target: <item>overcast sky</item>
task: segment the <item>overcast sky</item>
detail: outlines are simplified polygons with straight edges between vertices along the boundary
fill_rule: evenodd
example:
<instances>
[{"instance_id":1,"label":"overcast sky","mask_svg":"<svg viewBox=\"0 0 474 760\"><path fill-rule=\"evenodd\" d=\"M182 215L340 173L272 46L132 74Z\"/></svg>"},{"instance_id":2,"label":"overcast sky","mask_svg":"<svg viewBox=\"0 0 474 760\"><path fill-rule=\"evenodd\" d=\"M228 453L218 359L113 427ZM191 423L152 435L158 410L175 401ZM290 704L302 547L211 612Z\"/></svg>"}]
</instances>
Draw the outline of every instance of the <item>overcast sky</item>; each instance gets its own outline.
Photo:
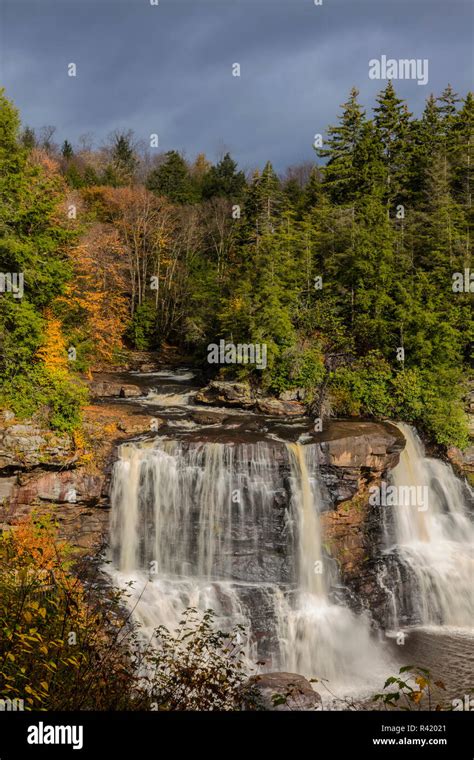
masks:
<instances>
[{"instance_id":1,"label":"overcast sky","mask_svg":"<svg viewBox=\"0 0 474 760\"><path fill-rule=\"evenodd\" d=\"M158 133L161 150L179 149L190 158L203 151L214 161L225 146L246 170L270 159L279 171L289 164L314 159L313 136L334 122L351 86L359 87L361 102L368 108L385 82L368 79L368 60L379 57L429 59L429 83L424 87L411 80L394 82L398 93L407 99L411 111L419 113L429 92L439 94L449 81L462 95L473 85L473 1L461 0L323 0L323 6L315 6L314 0L159 0L158 7L145 0L0 0L0 82L21 111L23 123L36 127L51 123L57 127L56 139L75 142L80 134L91 132L99 145L112 130L132 128L138 138L148 140L151 133ZM72 62L77 65L77 77L69 77L66 67ZM232 77L232 63L240 63L241 77Z\"/></svg>"}]
</instances>

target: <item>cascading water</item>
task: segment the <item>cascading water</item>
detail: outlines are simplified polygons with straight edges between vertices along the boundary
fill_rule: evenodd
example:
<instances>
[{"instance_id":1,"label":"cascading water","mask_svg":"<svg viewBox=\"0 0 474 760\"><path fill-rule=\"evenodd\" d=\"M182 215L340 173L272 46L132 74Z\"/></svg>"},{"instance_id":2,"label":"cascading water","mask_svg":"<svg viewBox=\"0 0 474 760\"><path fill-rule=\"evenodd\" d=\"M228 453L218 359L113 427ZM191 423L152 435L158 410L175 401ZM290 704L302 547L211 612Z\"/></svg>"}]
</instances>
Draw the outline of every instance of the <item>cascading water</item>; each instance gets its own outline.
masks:
<instances>
[{"instance_id":1,"label":"cascading water","mask_svg":"<svg viewBox=\"0 0 474 760\"><path fill-rule=\"evenodd\" d=\"M322 677L343 688L346 695L355 685L358 690L368 681L367 674L384 670L386 663L380 649L371 638L369 620L363 616L356 616L348 607L331 602L329 591L334 580L323 557L319 510L322 501L316 477L310 478L308 460L314 461L314 446L303 446L296 444L287 444L290 457L292 488L291 506L296 525L297 545L297 584L296 597L292 605L286 599L279 611L279 638L283 664L288 670L310 676Z\"/></svg>"},{"instance_id":2,"label":"cascading water","mask_svg":"<svg viewBox=\"0 0 474 760\"><path fill-rule=\"evenodd\" d=\"M319 516L319 494L315 447L266 440L253 443L202 443L156 439L152 442L123 444L113 475L111 545L114 580L121 585L136 581L132 597L135 617L148 635L161 623L173 629L185 607L213 608L220 628L242 623L249 633L248 658L265 657L267 669L284 669L341 684L365 683L378 660L383 668L377 645L371 639L367 619L330 600L331 577L323 555Z\"/></svg>"},{"instance_id":3,"label":"cascading water","mask_svg":"<svg viewBox=\"0 0 474 760\"><path fill-rule=\"evenodd\" d=\"M466 508L468 487L455 476L450 466L438 460L425 457L421 443L412 429L404 424L398 424L407 441L396 468L391 473L391 483L396 489L397 504L393 507L395 546L389 550L396 555L401 567L394 585L395 615L394 625L399 625L402 619L424 625L446 625L471 628L474 624L474 524L470 521Z\"/></svg>"}]
</instances>

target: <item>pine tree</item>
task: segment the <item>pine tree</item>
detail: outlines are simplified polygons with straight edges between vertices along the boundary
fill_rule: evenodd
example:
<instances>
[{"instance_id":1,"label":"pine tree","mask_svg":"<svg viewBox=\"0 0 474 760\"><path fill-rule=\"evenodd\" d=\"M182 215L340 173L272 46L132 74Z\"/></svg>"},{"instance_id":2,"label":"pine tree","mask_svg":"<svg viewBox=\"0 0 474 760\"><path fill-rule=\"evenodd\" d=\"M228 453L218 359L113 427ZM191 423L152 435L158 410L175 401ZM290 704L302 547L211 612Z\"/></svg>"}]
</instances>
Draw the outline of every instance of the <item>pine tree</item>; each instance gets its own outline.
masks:
<instances>
[{"instance_id":1,"label":"pine tree","mask_svg":"<svg viewBox=\"0 0 474 760\"><path fill-rule=\"evenodd\" d=\"M196 193L193 187L188 167L183 157L176 151L170 151L165 154L165 161L155 169L150 172L146 184L147 188L157 195L167 197L172 203L185 204L193 203L196 198Z\"/></svg>"},{"instance_id":2,"label":"pine tree","mask_svg":"<svg viewBox=\"0 0 474 760\"><path fill-rule=\"evenodd\" d=\"M138 164L138 162L133 145L133 132L130 130L126 132L116 133L113 137L113 143L111 152L112 164L118 184L128 184L132 180Z\"/></svg>"},{"instance_id":3,"label":"pine tree","mask_svg":"<svg viewBox=\"0 0 474 760\"><path fill-rule=\"evenodd\" d=\"M365 114L357 100L359 91L352 87L348 101L342 107L343 111L338 124L327 129L328 136L324 143L327 147L316 150L319 156L328 159L324 172L324 185L328 191L333 202L341 204L351 203L354 198L357 188L357 178L354 174L353 158L356 147L360 138L365 118Z\"/></svg>"},{"instance_id":4,"label":"pine tree","mask_svg":"<svg viewBox=\"0 0 474 760\"><path fill-rule=\"evenodd\" d=\"M311 172L309 180L304 189L303 196L303 207L307 210L309 210L320 203L322 199L324 191L323 192L322 175L320 169L315 166Z\"/></svg>"},{"instance_id":5,"label":"pine tree","mask_svg":"<svg viewBox=\"0 0 474 760\"><path fill-rule=\"evenodd\" d=\"M472 195L474 184L474 96L473 92L468 92L461 108L456 115L451 132L453 147L451 154L451 158L453 170L453 185L455 196L463 206L469 218L471 230L474 234L473 225L474 225Z\"/></svg>"},{"instance_id":6,"label":"pine tree","mask_svg":"<svg viewBox=\"0 0 474 760\"><path fill-rule=\"evenodd\" d=\"M245 197L243 233L248 239L255 239L267 231L273 232L277 225L283 202L283 195L280 181L273 168L271 163L267 162L261 174L255 172Z\"/></svg>"},{"instance_id":7,"label":"pine tree","mask_svg":"<svg viewBox=\"0 0 474 760\"><path fill-rule=\"evenodd\" d=\"M69 160L73 157L74 153L71 143L67 140L66 139L63 143L61 150L61 153L64 159Z\"/></svg>"},{"instance_id":8,"label":"pine tree","mask_svg":"<svg viewBox=\"0 0 474 760\"><path fill-rule=\"evenodd\" d=\"M410 114L403 100L397 97L391 79L384 90L377 97L377 105L374 109L374 120L376 129L382 145L384 162L387 170L386 178L385 201L389 208L406 202L411 160L412 145L411 140Z\"/></svg>"},{"instance_id":9,"label":"pine tree","mask_svg":"<svg viewBox=\"0 0 474 760\"><path fill-rule=\"evenodd\" d=\"M21 141L24 147L30 150L36 147L37 143L35 131L32 127L26 126L23 131L21 135Z\"/></svg>"},{"instance_id":10,"label":"pine tree","mask_svg":"<svg viewBox=\"0 0 474 760\"><path fill-rule=\"evenodd\" d=\"M449 83L448 85L438 99L439 104L439 111L442 121L446 124L452 124L457 112L457 104L461 101L458 95Z\"/></svg>"},{"instance_id":11,"label":"pine tree","mask_svg":"<svg viewBox=\"0 0 474 760\"><path fill-rule=\"evenodd\" d=\"M427 171L432 155L440 151L442 138L441 119L440 111L435 97L432 93L427 99L421 119L413 122L413 148L410 175L410 189L414 204L418 203L423 197L425 190L424 184L426 179Z\"/></svg>"},{"instance_id":12,"label":"pine tree","mask_svg":"<svg viewBox=\"0 0 474 760\"><path fill-rule=\"evenodd\" d=\"M208 199L214 197L225 197L236 203L241 199L246 185L245 176L243 172L237 170L237 164L231 157L229 153L226 153L216 166L212 166L204 179L203 186L203 197Z\"/></svg>"}]
</instances>

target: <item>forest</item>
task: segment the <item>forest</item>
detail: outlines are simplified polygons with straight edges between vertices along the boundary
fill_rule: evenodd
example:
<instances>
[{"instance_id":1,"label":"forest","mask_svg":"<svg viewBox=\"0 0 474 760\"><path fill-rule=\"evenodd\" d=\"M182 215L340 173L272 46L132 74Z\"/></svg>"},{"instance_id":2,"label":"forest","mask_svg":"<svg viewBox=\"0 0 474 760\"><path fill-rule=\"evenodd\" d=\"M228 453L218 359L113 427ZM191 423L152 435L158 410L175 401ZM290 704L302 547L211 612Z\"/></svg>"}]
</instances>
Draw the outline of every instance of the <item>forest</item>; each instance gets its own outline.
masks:
<instances>
[{"instance_id":1,"label":"forest","mask_svg":"<svg viewBox=\"0 0 474 760\"><path fill-rule=\"evenodd\" d=\"M249 172L242 171L227 151L213 164L201 153L190 160L174 149L164 153L129 131L115 132L104 145L95 148L92 136L56 144L54 127L33 128L21 123L19 111L2 90L0 96L0 406L20 417L39 415L52 430L73 432L81 427L81 409L88 400L83 378L96 368L120 366L129 349L154 350L170 344L210 374L247 381L276 396L299 388L316 416L394 418L413 423L439 445L465 447L468 441L463 399L471 355L473 278L469 270L473 217L471 188L474 94L457 95L449 84L438 98L431 94L419 119L414 116L389 81L368 113L359 102L357 89L352 89L335 125L329 126L323 140L315 143L314 161L290 167L280 177L270 162ZM208 346L223 341L267 346L265 368L242 364L208 365Z\"/></svg>"}]
</instances>

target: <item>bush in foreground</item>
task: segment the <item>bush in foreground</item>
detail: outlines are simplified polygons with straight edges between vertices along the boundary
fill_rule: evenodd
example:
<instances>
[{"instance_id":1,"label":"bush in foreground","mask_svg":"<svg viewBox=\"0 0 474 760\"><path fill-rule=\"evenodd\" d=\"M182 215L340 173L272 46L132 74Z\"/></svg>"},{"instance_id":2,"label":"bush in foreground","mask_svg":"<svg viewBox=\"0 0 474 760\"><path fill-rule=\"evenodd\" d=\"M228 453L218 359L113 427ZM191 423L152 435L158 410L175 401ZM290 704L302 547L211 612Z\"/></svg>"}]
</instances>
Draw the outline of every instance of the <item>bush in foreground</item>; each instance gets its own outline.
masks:
<instances>
[{"instance_id":1,"label":"bush in foreground","mask_svg":"<svg viewBox=\"0 0 474 760\"><path fill-rule=\"evenodd\" d=\"M0 699L22 699L26 710L240 710L245 690L246 675L239 629L226 634L214 630L211 611L201 615L191 609L186 611L176 633L160 627L151 641L145 641L124 610L124 594L107 590L98 598L92 587L72 571L74 560L68 544L57 542L53 520L30 518L2 534L0 541L0 628L3 632L0 642Z\"/></svg>"}]
</instances>

